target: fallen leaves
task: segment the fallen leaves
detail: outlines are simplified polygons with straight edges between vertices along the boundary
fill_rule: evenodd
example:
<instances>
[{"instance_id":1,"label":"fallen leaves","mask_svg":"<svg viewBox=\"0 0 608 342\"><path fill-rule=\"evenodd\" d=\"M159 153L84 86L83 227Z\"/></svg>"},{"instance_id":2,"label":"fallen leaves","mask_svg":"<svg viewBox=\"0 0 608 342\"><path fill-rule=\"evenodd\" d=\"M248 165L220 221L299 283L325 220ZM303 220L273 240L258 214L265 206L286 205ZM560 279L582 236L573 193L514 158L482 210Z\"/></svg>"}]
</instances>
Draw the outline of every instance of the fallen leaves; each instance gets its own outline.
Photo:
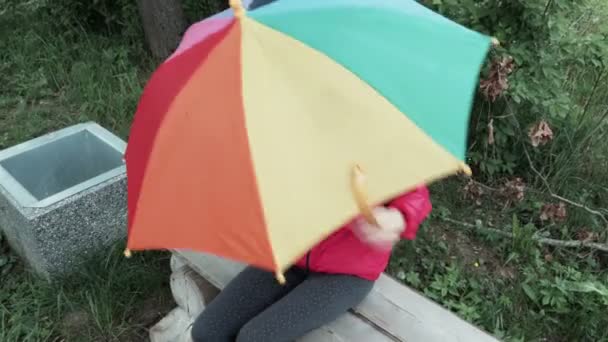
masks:
<instances>
[{"instance_id":1,"label":"fallen leaves","mask_svg":"<svg viewBox=\"0 0 608 342\"><path fill-rule=\"evenodd\" d=\"M528 133L532 146L536 147L544 145L553 140L553 132L547 121L541 120L530 128Z\"/></svg>"},{"instance_id":2,"label":"fallen leaves","mask_svg":"<svg viewBox=\"0 0 608 342\"><path fill-rule=\"evenodd\" d=\"M500 59L495 59L490 66L490 71L487 78L480 80L480 89L487 98L493 102L506 90L509 88L508 77L513 71L515 66L513 57L507 56Z\"/></svg>"},{"instance_id":3,"label":"fallen leaves","mask_svg":"<svg viewBox=\"0 0 608 342\"><path fill-rule=\"evenodd\" d=\"M492 198L503 200L505 207L507 207L514 203L517 203L523 201L525 197L526 185L521 178L518 177L506 180L502 186L495 188L490 187L471 179L467 183L462 189L464 199L474 201L476 205L480 206L482 203L482 198L488 194L493 194Z\"/></svg>"},{"instance_id":4,"label":"fallen leaves","mask_svg":"<svg viewBox=\"0 0 608 342\"><path fill-rule=\"evenodd\" d=\"M577 240L587 243L591 242L596 241L599 239L599 235L595 232L590 231L586 229L582 229L576 233Z\"/></svg>"},{"instance_id":5,"label":"fallen leaves","mask_svg":"<svg viewBox=\"0 0 608 342\"><path fill-rule=\"evenodd\" d=\"M464 198L470 200L474 201L477 205L481 205L482 204L481 199L485 192L482 186L477 182L471 179L468 182L465 186L462 191L463 191Z\"/></svg>"},{"instance_id":6,"label":"fallen leaves","mask_svg":"<svg viewBox=\"0 0 608 342\"><path fill-rule=\"evenodd\" d=\"M557 223L565 221L567 217L567 212L565 203L561 202L557 204L544 204L541 209L540 216L540 220L544 222L545 221L549 221Z\"/></svg>"},{"instance_id":7,"label":"fallen leaves","mask_svg":"<svg viewBox=\"0 0 608 342\"><path fill-rule=\"evenodd\" d=\"M525 198L526 183L520 178L507 179L504 184L497 188L492 188L487 186L472 179L471 178L462 189L463 196L465 199L474 201L477 206L482 205L482 198L489 192L496 195L496 197L502 199L507 207L513 203L520 202Z\"/></svg>"},{"instance_id":8,"label":"fallen leaves","mask_svg":"<svg viewBox=\"0 0 608 342\"><path fill-rule=\"evenodd\" d=\"M505 183L499 190L501 195L510 203L516 202L520 202L524 199L526 186L521 178L515 178L505 182Z\"/></svg>"}]
</instances>

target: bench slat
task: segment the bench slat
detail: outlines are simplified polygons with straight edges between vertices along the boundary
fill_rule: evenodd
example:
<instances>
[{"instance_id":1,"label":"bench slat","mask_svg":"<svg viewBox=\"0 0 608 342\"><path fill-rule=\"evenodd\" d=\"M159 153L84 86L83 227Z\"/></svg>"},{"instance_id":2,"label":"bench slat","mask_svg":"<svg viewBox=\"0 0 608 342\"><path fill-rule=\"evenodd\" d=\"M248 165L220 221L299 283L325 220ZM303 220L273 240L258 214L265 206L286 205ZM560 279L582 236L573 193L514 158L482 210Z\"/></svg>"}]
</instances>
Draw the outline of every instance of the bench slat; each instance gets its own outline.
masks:
<instances>
[{"instance_id":1,"label":"bench slat","mask_svg":"<svg viewBox=\"0 0 608 342\"><path fill-rule=\"evenodd\" d=\"M382 275L378 280L371 294L354 311L390 333L400 341L436 341L497 342L497 339L464 320L421 294L386 275Z\"/></svg>"},{"instance_id":2,"label":"bench slat","mask_svg":"<svg viewBox=\"0 0 608 342\"><path fill-rule=\"evenodd\" d=\"M396 341L455 342L459 341L476 342L497 342L498 340L474 326L415 291L401 284L384 274L377 282L372 292L354 311L316 333L323 334L323 339L304 339L304 341L340 341L339 337L346 341ZM194 269L219 288L223 288L231 279L243 269L243 265L207 254L180 250L173 252L186 260Z\"/></svg>"},{"instance_id":3,"label":"bench slat","mask_svg":"<svg viewBox=\"0 0 608 342\"><path fill-rule=\"evenodd\" d=\"M301 339L300 342L307 342L332 341L341 342L366 342L370 341L379 342L388 342L394 340L386 336L376 329L373 325L368 324L353 314L349 313L350 314L343 315L337 320L310 334Z\"/></svg>"}]
</instances>

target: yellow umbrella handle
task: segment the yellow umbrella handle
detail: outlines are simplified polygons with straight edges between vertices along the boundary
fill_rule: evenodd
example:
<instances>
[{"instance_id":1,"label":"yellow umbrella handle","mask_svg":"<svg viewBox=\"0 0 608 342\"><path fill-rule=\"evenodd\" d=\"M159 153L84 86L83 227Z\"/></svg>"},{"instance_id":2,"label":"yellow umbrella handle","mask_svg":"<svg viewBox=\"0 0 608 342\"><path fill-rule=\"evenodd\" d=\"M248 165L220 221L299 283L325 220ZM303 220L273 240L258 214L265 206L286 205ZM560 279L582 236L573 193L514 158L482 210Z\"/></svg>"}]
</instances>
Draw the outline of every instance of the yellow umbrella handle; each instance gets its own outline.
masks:
<instances>
[{"instance_id":1,"label":"yellow umbrella handle","mask_svg":"<svg viewBox=\"0 0 608 342\"><path fill-rule=\"evenodd\" d=\"M366 220L369 223L378 227L380 227L373 213L372 208L369 203L366 191L364 186L366 178L363 171L359 165L355 165L353 168L351 178L351 184L352 190L355 200L362 215Z\"/></svg>"}]
</instances>

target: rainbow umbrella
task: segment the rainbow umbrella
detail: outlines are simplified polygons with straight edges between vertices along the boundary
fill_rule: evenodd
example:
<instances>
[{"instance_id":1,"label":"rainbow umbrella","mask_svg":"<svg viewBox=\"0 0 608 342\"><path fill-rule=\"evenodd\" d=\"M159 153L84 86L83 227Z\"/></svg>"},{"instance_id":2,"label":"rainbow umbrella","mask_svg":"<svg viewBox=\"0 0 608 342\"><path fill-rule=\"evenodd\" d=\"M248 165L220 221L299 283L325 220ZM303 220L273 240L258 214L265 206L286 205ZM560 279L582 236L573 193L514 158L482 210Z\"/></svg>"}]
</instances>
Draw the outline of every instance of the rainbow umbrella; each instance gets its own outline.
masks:
<instances>
[{"instance_id":1,"label":"rainbow umbrella","mask_svg":"<svg viewBox=\"0 0 608 342\"><path fill-rule=\"evenodd\" d=\"M368 215L370 204L380 204L409 189L467 169L464 162L469 114L480 67L491 44L491 39L459 25L410 0L281 0L247 13L239 1L231 1L232 10L196 24L189 29L177 51L157 69L144 90L135 117L126 154L128 181L128 249L187 249L206 252L278 272L278 276L313 245L361 212ZM368 183L362 185L363 169Z\"/></svg>"}]
</instances>

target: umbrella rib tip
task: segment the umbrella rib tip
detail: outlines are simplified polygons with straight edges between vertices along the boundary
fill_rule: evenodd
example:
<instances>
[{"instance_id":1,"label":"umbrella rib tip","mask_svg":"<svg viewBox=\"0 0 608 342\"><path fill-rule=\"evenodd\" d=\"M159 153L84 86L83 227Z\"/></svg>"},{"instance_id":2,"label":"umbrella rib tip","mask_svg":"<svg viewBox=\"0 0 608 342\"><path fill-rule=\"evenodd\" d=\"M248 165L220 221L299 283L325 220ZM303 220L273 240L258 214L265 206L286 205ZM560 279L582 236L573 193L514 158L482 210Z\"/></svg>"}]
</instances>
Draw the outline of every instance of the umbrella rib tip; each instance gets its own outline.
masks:
<instances>
[{"instance_id":1,"label":"umbrella rib tip","mask_svg":"<svg viewBox=\"0 0 608 342\"><path fill-rule=\"evenodd\" d=\"M286 279L284 275L281 271L277 271L276 274L276 278L279 283L279 284L284 285L286 283Z\"/></svg>"},{"instance_id":2,"label":"umbrella rib tip","mask_svg":"<svg viewBox=\"0 0 608 342\"><path fill-rule=\"evenodd\" d=\"M461 165L461 171L467 176L472 176L472 169L467 164L463 163Z\"/></svg>"}]
</instances>

